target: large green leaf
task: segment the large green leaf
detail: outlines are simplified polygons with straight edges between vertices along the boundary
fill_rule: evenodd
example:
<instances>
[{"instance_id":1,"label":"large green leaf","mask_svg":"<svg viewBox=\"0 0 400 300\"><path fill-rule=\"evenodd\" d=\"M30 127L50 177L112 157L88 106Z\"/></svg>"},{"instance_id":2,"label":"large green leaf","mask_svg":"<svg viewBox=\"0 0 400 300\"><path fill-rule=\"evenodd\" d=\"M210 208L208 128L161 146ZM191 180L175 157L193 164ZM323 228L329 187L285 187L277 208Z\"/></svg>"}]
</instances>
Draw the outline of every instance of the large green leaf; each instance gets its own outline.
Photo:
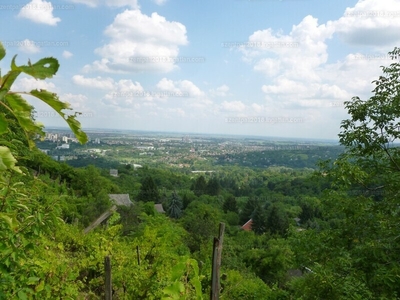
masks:
<instances>
[{"instance_id":1,"label":"large green leaf","mask_svg":"<svg viewBox=\"0 0 400 300\"><path fill-rule=\"evenodd\" d=\"M32 116L33 107L24 99L18 94L7 94L5 97L6 100L18 122L22 128L26 133L35 133L39 134L43 136L44 134L42 125L35 123L31 116ZM32 140L28 138L27 139L32 147L33 143L34 144Z\"/></svg>"},{"instance_id":2,"label":"large green leaf","mask_svg":"<svg viewBox=\"0 0 400 300\"><path fill-rule=\"evenodd\" d=\"M60 65L56 59L52 57L48 57L46 58L40 59L39 61L33 64L29 62L28 66L23 65L21 66L16 66L13 58L13 61L11 65L11 69L16 71L20 71L25 73L35 78L40 79L52 78L56 73L57 72Z\"/></svg>"},{"instance_id":3,"label":"large green leaf","mask_svg":"<svg viewBox=\"0 0 400 300\"><path fill-rule=\"evenodd\" d=\"M11 153L10 149L6 147L2 146L0 146L0 171L4 171L9 169L21 173L23 172L16 166L15 165L17 161Z\"/></svg>"},{"instance_id":4,"label":"large green leaf","mask_svg":"<svg viewBox=\"0 0 400 300\"><path fill-rule=\"evenodd\" d=\"M2 43L0 41L0 60L1 60L5 57L6 53L5 49Z\"/></svg>"},{"instance_id":5,"label":"large green leaf","mask_svg":"<svg viewBox=\"0 0 400 300\"><path fill-rule=\"evenodd\" d=\"M7 74L0 78L0 101L5 96L10 89L12 85L21 72L22 71L16 70L12 70L7 73ZM14 57L12 61L12 65L13 64L15 57Z\"/></svg>"},{"instance_id":6,"label":"large green leaf","mask_svg":"<svg viewBox=\"0 0 400 300\"><path fill-rule=\"evenodd\" d=\"M8 124L6 119L3 113L0 113L0 134L6 133L8 128Z\"/></svg>"},{"instance_id":7,"label":"large green leaf","mask_svg":"<svg viewBox=\"0 0 400 300\"><path fill-rule=\"evenodd\" d=\"M73 115L67 115L61 110L71 109L69 103L64 102L60 101L57 95L48 91L44 90L31 90L30 94L40 99L54 109L68 124L70 128L76 136L80 143L86 143L88 140L87 135L82 131L80 122L76 118L77 112Z\"/></svg>"}]
</instances>

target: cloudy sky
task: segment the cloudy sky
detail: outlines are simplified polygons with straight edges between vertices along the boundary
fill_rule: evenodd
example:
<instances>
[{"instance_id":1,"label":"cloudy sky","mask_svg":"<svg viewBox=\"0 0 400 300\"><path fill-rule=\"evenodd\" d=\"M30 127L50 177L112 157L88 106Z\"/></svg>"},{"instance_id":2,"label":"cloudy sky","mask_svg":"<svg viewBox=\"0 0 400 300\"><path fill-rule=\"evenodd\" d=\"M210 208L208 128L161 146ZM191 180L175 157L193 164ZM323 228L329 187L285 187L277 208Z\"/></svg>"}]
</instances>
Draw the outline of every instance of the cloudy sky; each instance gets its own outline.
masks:
<instances>
[{"instance_id":1,"label":"cloudy sky","mask_svg":"<svg viewBox=\"0 0 400 300\"><path fill-rule=\"evenodd\" d=\"M386 54L400 44L400 0L204 0L200 1L178 0L65 0L51 1L39 0L25 1L13 0L0 3L2 39L8 54L0 63L3 74L8 70L12 55L18 54L17 64L26 64L29 59L33 62L43 57L52 56L58 59L61 65L57 75L51 80L39 81L26 77L18 78L13 91L27 91L37 88L44 88L55 92L82 114L79 119L84 128L100 128L184 132L336 139L340 129L340 122L347 117L343 102L357 96L365 99L371 96L371 82L381 74L380 66L391 64L391 59ZM36 107L38 120L49 126L64 126L63 120L53 114L49 108L33 99L28 99Z\"/></svg>"}]
</instances>

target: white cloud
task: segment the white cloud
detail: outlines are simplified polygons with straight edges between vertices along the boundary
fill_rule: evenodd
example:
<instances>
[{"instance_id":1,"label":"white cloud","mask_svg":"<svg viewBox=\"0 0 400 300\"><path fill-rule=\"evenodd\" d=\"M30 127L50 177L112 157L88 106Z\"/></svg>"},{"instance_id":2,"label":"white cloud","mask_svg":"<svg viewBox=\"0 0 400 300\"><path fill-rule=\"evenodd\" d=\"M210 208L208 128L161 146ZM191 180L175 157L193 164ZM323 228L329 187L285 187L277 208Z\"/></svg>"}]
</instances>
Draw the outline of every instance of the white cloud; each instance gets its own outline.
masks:
<instances>
[{"instance_id":1,"label":"white cloud","mask_svg":"<svg viewBox=\"0 0 400 300\"><path fill-rule=\"evenodd\" d=\"M157 5L161 5L160 6L165 4L167 1L168 0L153 0L153 3L154 1Z\"/></svg>"},{"instance_id":2,"label":"white cloud","mask_svg":"<svg viewBox=\"0 0 400 300\"><path fill-rule=\"evenodd\" d=\"M396 0L382 0L378 1L372 0L357 1L359 2L353 7L348 7L341 18L333 23L335 30L343 40L347 43L355 45L366 45L379 47L386 46L392 47L397 46L400 40L400 2Z\"/></svg>"},{"instance_id":3,"label":"white cloud","mask_svg":"<svg viewBox=\"0 0 400 300\"><path fill-rule=\"evenodd\" d=\"M56 87L53 82L49 82L42 80L37 80L33 78L23 77L17 79L12 88L13 91L17 91L19 92L24 91L29 92L32 90L39 89L43 89L48 90L54 92Z\"/></svg>"},{"instance_id":4,"label":"white cloud","mask_svg":"<svg viewBox=\"0 0 400 300\"><path fill-rule=\"evenodd\" d=\"M135 9L140 7L138 5L137 0L68 0L73 3L83 4L93 8L101 5L105 5L113 7L122 7L127 6Z\"/></svg>"},{"instance_id":5,"label":"white cloud","mask_svg":"<svg viewBox=\"0 0 400 300\"><path fill-rule=\"evenodd\" d=\"M215 89L211 89L210 92L210 93L212 96L223 97L227 96L228 90L229 92L229 87L225 84Z\"/></svg>"},{"instance_id":6,"label":"white cloud","mask_svg":"<svg viewBox=\"0 0 400 300\"><path fill-rule=\"evenodd\" d=\"M270 77L272 77L276 75L280 72L280 65L281 65L280 61L270 58L263 58L265 59L260 59L260 61L254 66L254 70L259 71Z\"/></svg>"},{"instance_id":7,"label":"white cloud","mask_svg":"<svg viewBox=\"0 0 400 300\"><path fill-rule=\"evenodd\" d=\"M63 57L67 59L73 56L73 54L71 52L64 50L62 54Z\"/></svg>"},{"instance_id":8,"label":"white cloud","mask_svg":"<svg viewBox=\"0 0 400 300\"><path fill-rule=\"evenodd\" d=\"M165 78L163 78L158 82L156 86L160 91L171 92L171 95L175 94L179 96L180 95L188 97L201 97L205 96L205 93L192 82L188 80L173 81Z\"/></svg>"},{"instance_id":9,"label":"white cloud","mask_svg":"<svg viewBox=\"0 0 400 300\"><path fill-rule=\"evenodd\" d=\"M179 53L179 46L188 44L185 26L178 22L171 22L156 13L149 16L143 14L138 10L126 10L116 16L112 24L107 27L105 31L105 35L110 38L110 42L101 47L96 49L95 53L102 57L101 59L91 64L84 67L84 71L121 72L137 72L144 71L167 72L171 71L176 68L175 60Z\"/></svg>"},{"instance_id":10,"label":"white cloud","mask_svg":"<svg viewBox=\"0 0 400 300\"><path fill-rule=\"evenodd\" d=\"M40 47L35 44L35 42L28 39L26 39L21 42L21 46L18 47L19 51L21 51L30 54L38 53L41 51Z\"/></svg>"},{"instance_id":11,"label":"white cloud","mask_svg":"<svg viewBox=\"0 0 400 300\"><path fill-rule=\"evenodd\" d=\"M97 89L112 90L114 87L114 80L111 78L103 78L99 76L95 78L85 78L84 76L80 75L73 75L72 80L75 84L86 87Z\"/></svg>"},{"instance_id":12,"label":"white cloud","mask_svg":"<svg viewBox=\"0 0 400 300\"><path fill-rule=\"evenodd\" d=\"M328 55L325 40L333 37L334 29L329 21L327 25L318 25L318 20L310 16L306 16L298 25L294 25L291 31L287 36L280 33L275 33L270 29L255 31L249 38L249 44L258 45L254 47L241 48L245 60L254 63L254 69L271 77L284 73L286 78L296 80L299 78L310 81L318 81L320 79L316 71L319 66L327 61Z\"/></svg>"},{"instance_id":13,"label":"white cloud","mask_svg":"<svg viewBox=\"0 0 400 300\"><path fill-rule=\"evenodd\" d=\"M22 7L17 17L25 18L30 20L34 22L53 26L57 25L57 23L61 21L61 19L53 16L53 7L51 3L44 0L33 0Z\"/></svg>"},{"instance_id":14,"label":"white cloud","mask_svg":"<svg viewBox=\"0 0 400 300\"><path fill-rule=\"evenodd\" d=\"M379 65L390 63L388 57L383 55L375 57L364 56L359 53L350 54L343 59L333 63L328 63L328 50L327 41L337 32L351 43L357 43L352 37L365 35L362 30L378 29L386 34L385 27L393 23L381 20L368 18L362 20L356 15L356 11L360 12L384 10L392 4L391 0L379 2L385 5L376 5L373 0L358 1L355 8L346 8L345 16L336 21L329 21L325 24L318 24L318 20L310 16L305 17L299 24L293 26L291 31L286 35L280 32L275 33L270 29L256 31L249 38L249 42L263 47L243 47L239 50L244 54L244 60L252 64L255 71L265 74L269 79L261 88L265 95L266 103L270 109L293 110L327 107L334 103L338 104L351 99L354 95L364 96L368 95L372 87L370 83L380 72ZM400 25L397 32L390 34L394 42L400 31ZM390 9L400 12L399 4ZM376 40L374 45L379 46L380 42ZM362 29L357 21L364 24ZM256 110L262 108L255 106Z\"/></svg>"},{"instance_id":15,"label":"white cloud","mask_svg":"<svg viewBox=\"0 0 400 300\"><path fill-rule=\"evenodd\" d=\"M86 104L88 100L87 96L81 94L77 94L68 93L60 95L60 99L64 102L68 102L71 106L71 108L75 111L77 111L82 110L80 111L86 110L88 109L86 105L84 104Z\"/></svg>"},{"instance_id":16,"label":"white cloud","mask_svg":"<svg viewBox=\"0 0 400 300\"><path fill-rule=\"evenodd\" d=\"M220 106L221 110L229 112L242 112L247 107L240 101L233 101L229 102L227 101L223 101Z\"/></svg>"}]
</instances>

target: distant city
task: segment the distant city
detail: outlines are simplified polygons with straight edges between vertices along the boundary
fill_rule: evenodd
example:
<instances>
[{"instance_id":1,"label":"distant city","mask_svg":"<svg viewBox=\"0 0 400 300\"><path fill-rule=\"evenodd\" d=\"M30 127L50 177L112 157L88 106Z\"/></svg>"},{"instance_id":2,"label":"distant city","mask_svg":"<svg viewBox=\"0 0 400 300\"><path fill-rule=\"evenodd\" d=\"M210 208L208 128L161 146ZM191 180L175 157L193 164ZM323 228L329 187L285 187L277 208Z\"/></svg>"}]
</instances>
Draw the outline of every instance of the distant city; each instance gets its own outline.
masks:
<instances>
[{"instance_id":1,"label":"distant city","mask_svg":"<svg viewBox=\"0 0 400 300\"><path fill-rule=\"evenodd\" d=\"M315 140L274 138L225 135L209 135L177 133L121 131L117 130L86 130L89 140L87 144L81 145L73 134L68 129L52 128L47 128L44 140L37 142L39 149L58 161L75 161L91 160L97 163L102 159L120 164L128 164L136 167L144 165L155 165L188 170L198 172L210 172L215 165L232 164L255 167L267 167L279 163L283 160L289 165L301 165L313 167L317 160L332 157L343 150L336 141L326 140Z\"/></svg>"}]
</instances>

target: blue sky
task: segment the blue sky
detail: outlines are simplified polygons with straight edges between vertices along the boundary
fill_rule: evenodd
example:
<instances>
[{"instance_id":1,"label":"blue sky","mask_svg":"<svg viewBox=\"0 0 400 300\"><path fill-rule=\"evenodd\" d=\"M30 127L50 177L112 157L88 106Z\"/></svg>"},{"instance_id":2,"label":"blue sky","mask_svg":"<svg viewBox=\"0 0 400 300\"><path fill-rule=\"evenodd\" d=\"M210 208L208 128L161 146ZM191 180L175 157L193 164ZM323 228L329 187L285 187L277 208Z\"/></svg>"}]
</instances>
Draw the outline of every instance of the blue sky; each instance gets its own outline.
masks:
<instances>
[{"instance_id":1,"label":"blue sky","mask_svg":"<svg viewBox=\"0 0 400 300\"><path fill-rule=\"evenodd\" d=\"M61 65L57 75L51 80L39 81L26 77L18 78L13 91L27 91L37 88L44 88L55 92L82 114L79 119L84 128L102 128L269 136L336 139L340 129L340 121L348 117L342 103L355 95L365 99L371 96L371 81L381 74L380 65L389 65L392 61L385 55L400 43L400 0L342 0L330 1L308 0L209 0L198 1L178 0L71 0L57 1L33 0L0 3L2 40L9 55L0 63L3 73L8 70L11 56L18 53L17 64L25 64L29 58L33 62L45 56L57 57ZM36 108L38 120L48 126L64 126L63 120L51 112L49 108L34 99L28 99Z\"/></svg>"}]
</instances>

